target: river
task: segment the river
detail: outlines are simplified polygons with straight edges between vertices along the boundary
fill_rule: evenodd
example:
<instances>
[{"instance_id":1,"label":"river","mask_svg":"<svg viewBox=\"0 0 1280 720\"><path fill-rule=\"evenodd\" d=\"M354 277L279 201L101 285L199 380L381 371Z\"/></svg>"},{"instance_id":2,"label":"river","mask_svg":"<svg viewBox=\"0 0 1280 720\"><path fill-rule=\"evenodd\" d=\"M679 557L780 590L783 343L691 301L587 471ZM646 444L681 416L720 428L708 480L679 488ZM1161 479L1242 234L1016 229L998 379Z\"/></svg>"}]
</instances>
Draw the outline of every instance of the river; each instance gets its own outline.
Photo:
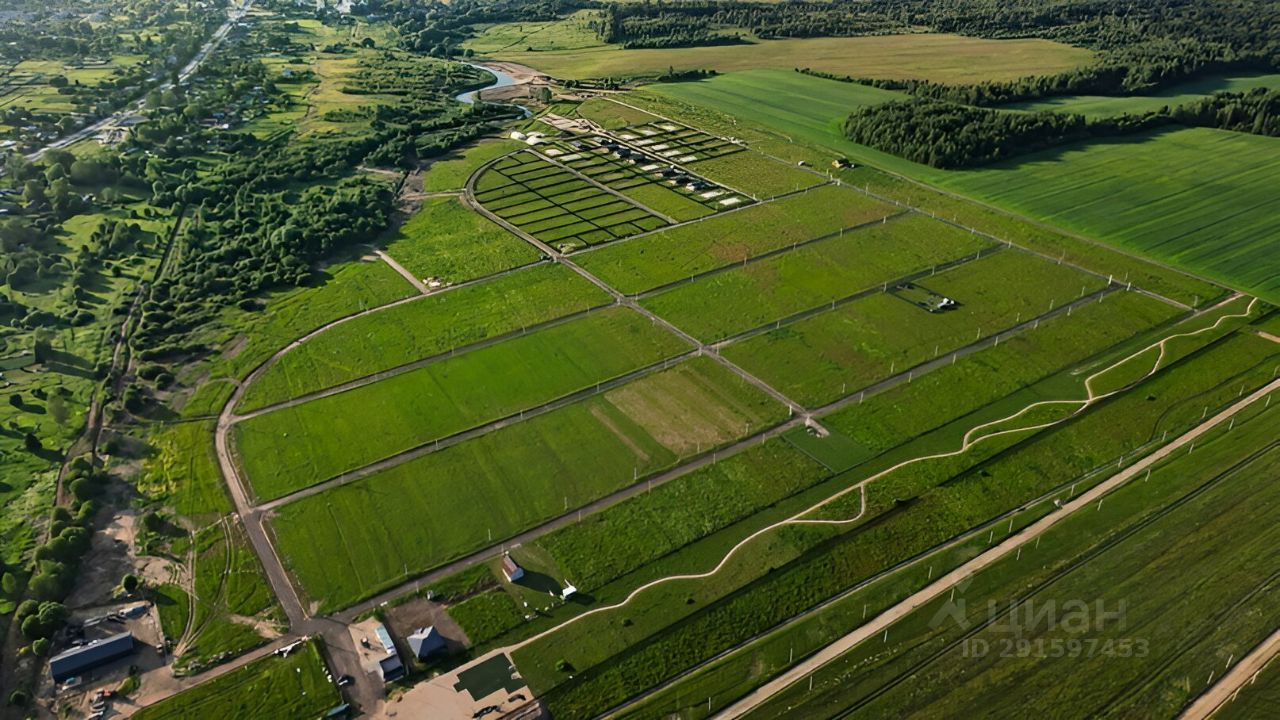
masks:
<instances>
[{"instance_id":1,"label":"river","mask_svg":"<svg viewBox=\"0 0 1280 720\"><path fill-rule=\"evenodd\" d=\"M495 76L494 82L481 88L459 94L454 98L462 103L474 104L480 92L494 88L513 86L517 83L512 76L497 69L474 63L463 63L475 68L485 71ZM527 107L513 103L505 103L520 108L527 118L533 114Z\"/></svg>"}]
</instances>

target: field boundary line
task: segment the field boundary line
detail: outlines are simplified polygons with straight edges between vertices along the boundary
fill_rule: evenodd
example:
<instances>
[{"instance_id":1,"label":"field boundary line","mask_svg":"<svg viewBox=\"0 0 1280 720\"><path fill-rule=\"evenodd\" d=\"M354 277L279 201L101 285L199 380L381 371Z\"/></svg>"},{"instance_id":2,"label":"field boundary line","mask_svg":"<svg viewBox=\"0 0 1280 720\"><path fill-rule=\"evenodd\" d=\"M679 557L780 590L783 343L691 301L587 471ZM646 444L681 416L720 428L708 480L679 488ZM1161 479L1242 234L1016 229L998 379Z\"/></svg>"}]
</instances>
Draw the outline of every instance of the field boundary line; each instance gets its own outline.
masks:
<instances>
[{"instance_id":1,"label":"field boundary line","mask_svg":"<svg viewBox=\"0 0 1280 720\"><path fill-rule=\"evenodd\" d=\"M256 504L254 508L261 512L269 512L279 507L326 490L345 485L455 445L466 440L470 440L567 406L677 365L702 353L697 349L690 349L683 352L614 377L603 380L531 407L516 411L438 438L419 443L403 450L285 495Z\"/></svg>"},{"instance_id":2,"label":"field boundary line","mask_svg":"<svg viewBox=\"0 0 1280 720\"><path fill-rule=\"evenodd\" d=\"M709 346L718 351L724 347L834 310L857 300L879 294L887 294L889 286L896 286L934 275L937 271L944 271L963 266L1004 250L1002 246L994 245L972 253L937 264L927 269L918 270L909 274L877 282L883 287L877 288L873 285L863 288L852 293L794 313L737 333L709 342Z\"/></svg>"},{"instance_id":3,"label":"field boundary line","mask_svg":"<svg viewBox=\"0 0 1280 720\"><path fill-rule=\"evenodd\" d=\"M839 230L768 251L757 255L749 256L739 261L707 270L636 293L629 293L628 297L638 300L643 300L671 289L709 277L743 267L805 247L842 237L847 233L851 234L869 227L898 221L913 215L912 211L907 210L890 214L877 219L845 227Z\"/></svg>"},{"instance_id":4,"label":"field boundary line","mask_svg":"<svg viewBox=\"0 0 1280 720\"><path fill-rule=\"evenodd\" d=\"M325 388L300 395L246 412L231 415L230 422L235 424L276 411L293 407L376 383L403 374L534 332L559 326L608 309L620 306L615 301L604 304L596 305L564 315L514 329L483 339L461 345L389 368L365 375Z\"/></svg>"},{"instance_id":5,"label":"field boundary line","mask_svg":"<svg viewBox=\"0 0 1280 720\"><path fill-rule=\"evenodd\" d=\"M1280 654L1280 629L1276 629L1272 634L1257 645L1246 655L1239 660L1232 669L1222 675L1217 682L1196 698L1192 704L1179 716L1179 720L1205 720L1215 714L1229 703L1235 701L1239 694L1246 686L1254 683L1261 672L1267 668Z\"/></svg>"},{"instance_id":6,"label":"field boundary line","mask_svg":"<svg viewBox=\"0 0 1280 720\"><path fill-rule=\"evenodd\" d=\"M367 599L334 613L331 617L344 622L349 622L359 615L408 592L420 590L423 585L473 566L478 563L498 557L506 551L536 540L556 530L607 509L620 502L689 474L704 467L766 442L803 425L803 418L794 417L718 448L709 449L689 457L687 461L647 478L642 477L636 482L582 506L563 513L533 527L457 559Z\"/></svg>"},{"instance_id":7,"label":"field boundary line","mask_svg":"<svg viewBox=\"0 0 1280 720\"><path fill-rule=\"evenodd\" d=\"M996 346L999 342L1036 328L1039 322L1070 313L1074 309L1095 302L1108 295L1124 291L1119 285L1114 284L1047 312L941 355L859 389L813 410L814 417L822 417L861 401L863 397L878 394L906 382L911 382L915 376L921 376L950 363L979 351Z\"/></svg>"},{"instance_id":8,"label":"field boundary line","mask_svg":"<svg viewBox=\"0 0 1280 720\"><path fill-rule=\"evenodd\" d=\"M1090 505L1207 432L1280 387L1280 379L1275 379L1133 464L1069 501L1058 510L1023 528L995 546L952 570L913 594L880 613L869 621L714 716L716 720L738 718L796 682L891 626L925 604L940 596L962 581L1018 549L1024 543L1034 539L1077 511Z\"/></svg>"},{"instance_id":9,"label":"field boundary line","mask_svg":"<svg viewBox=\"0 0 1280 720\"><path fill-rule=\"evenodd\" d=\"M539 239L507 222L485 207L474 198L474 187L477 180L490 166L508 156L502 156L488 162L473 172L467 181L465 200L467 205L486 217L501 225L542 251L555 262L559 262L613 297L621 304L632 309L713 359L732 372L786 406L792 414L809 415L804 407L773 387L711 349L696 338L644 307L585 269L567 256Z\"/></svg>"},{"instance_id":10,"label":"field boundary line","mask_svg":"<svg viewBox=\"0 0 1280 720\"><path fill-rule=\"evenodd\" d=\"M670 225L676 224L676 220L670 216L659 212L588 176L571 167L558 162L552 158L537 151L531 147L527 151L534 156L587 182L593 186L666 222Z\"/></svg>"},{"instance_id":11,"label":"field boundary line","mask_svg":"<svg viewBox=\"0 0 1280 720\"><path fill-rule=\"evenodd\" d=\"M867 509L867 487L872 483L900 469L921 462L966 454L973 446L996 437L1044 429L1060 424L1074 417L1098 402L1125 391L1152 376L1160 369L1165 356L1167 344L1174 339L1198 335L1215 329L1228 319L1249 316L1258 301L1254 297L1242 313L1224 314L1211 325L1195 330L1169 335L1138 350L1089 376L1084 382L1086 397L1077 399L1046 400L1030 403L1015 413L974 426L964 434L960 446L953 450L909 458L877 472L784 519L758 529L732 546L710 571L669 576L656 579L638 587L617 603L593 609L499 650L510 653L561 630L587 617L625 607L636 596L650 588L673 581L701 579L714 575L740 551L758 537L788 525L821 525L840 526L854 524L861 520ZM1099 395L1092 388L1093 380L1157 347L1161 351L1148 371L1141 377L1120 388ZM1079 406L1069 415L1036 425L984 432L988 429L1019 418L1038 407L1062 404ZM860 510L851 518L804 518L855 491L860 493ZM1228 416L1244 405L1238 403L1230 409L1216 415L1215 419ZM1276 379L1263 388L1268 391L1280 386L1280 379ZM1249 396L1252 401L1265 393L1260 390ZM1162 457L1160 450L1143 460Z\"/></svg>"},{"instance_id":12,"label":"field boundary line","mask_svg":"<svg viewBox=\"0 0 1280 720\"><path fill-rule=\"evenodd\" d=\"M1125 256L1131 259L1199 280L1220 289L1231 290L1227 286L1191 271L1140 255L1017 213L912 178L871 163L865 163L877 171L920 187L961 201L968 202L1003 215L1093 246ZM854 189L877 200L909 208L921 214L971 232L1055 261L1064 262L1063 258L1056 258L1018 243L998 238L990 234L935 215L917 207L905 204L836 178L832 178L807 167L800 168L821 177L827 177L828 181ZM791 163L751 146L744 141L737 141L703 130L708 134L739 145L789 167ZM609 96L607 100L654 116L670 122L683 123L654 111L633 105ZM1189 310L1194 308L1150 290L1139 287L1139 291L1173 306ZM1065 262L1076 269L1100 276L1100 272L1081 266L1074 262ZM766 134L778 134L765 129ZM832 151L823 145L823 150ZM1206 302L1215 298L1205 298Z\"/></svg>"},{"instance_id":13,"label":"field boundary line","mask_svg":"<svg viewBox=\"0 0 1280 720\"><path fill-rule=\"evenodd\" d=\"M375 248L374 253L384 262L395 271L399 274L423 295L427 295L431 293L431 289L418 278L411 273L402 265L383 250L379 248Z\"/></svg>"},{"instance_id":14,"label":"field boundary line","mask_svg":"<svg viewBox=\"0 0 1280 720\"><path fill-rule=\"evenodd\" d=\"M804 194L811 190L826 186L833 183L827 182L805 188L777 195L751 203L745 204L692 219L674 223L670 225L638 233L624 237L574 250L568 255L576 255L587 254L601 250L605 248L629 242L674 229L703 222L753 208L762 206L797 195Z\"/></svg>"}]
</instances>

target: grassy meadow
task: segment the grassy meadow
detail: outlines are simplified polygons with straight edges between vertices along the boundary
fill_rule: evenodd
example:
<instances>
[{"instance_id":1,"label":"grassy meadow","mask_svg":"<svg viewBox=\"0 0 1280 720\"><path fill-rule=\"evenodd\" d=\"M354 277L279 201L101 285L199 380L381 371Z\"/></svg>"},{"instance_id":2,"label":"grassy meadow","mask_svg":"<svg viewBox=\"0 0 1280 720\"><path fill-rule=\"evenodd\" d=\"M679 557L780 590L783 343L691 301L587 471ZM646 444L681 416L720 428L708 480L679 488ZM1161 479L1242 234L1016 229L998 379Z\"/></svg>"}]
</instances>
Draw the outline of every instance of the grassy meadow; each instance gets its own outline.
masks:
<instances>
[{"instance_id":1,"label":"grassy meadow","mask_svg":"<svg viewBox=\"0 0 1280 720\"><path fill-rule=\"evenodd\" d=\"M581 505L675 464L677 460L734 440L750 430L763 428L786 417L782 407L713 361L699 357L587 399L424 456L375 475L279 507L272 525L282 557L306 595L329 610L340 608L423 571Z\"/></svg>"},{"instance_id":2,"label":"grassy meadow","mask_svg":"<svg viewBox=\"0 0 1280 720\"><path fill-rule=\"evenodd\" d=\"M1087 95L1061 96L1003 106L1012 109L1032 111L1049 111L1078 113L1093 118L1107 117L1125 113L1138 114L1173 107L1207 97L1217 92L1245 93L1255 88L1280 88L1280 74L1264 74L1223 77L1211 77L1180 84L1156 93L1123 97L1091 96Z\"/></svg>"},{"instance_id":3,"label":"grassy meadow","mask_svg":"<svg viewBox=\"0 0 1280 720\"><path fill-rule=\"evenodd\" d=\"M538 261L541 255L535 248L467 207L456 197L427 198L416 213L399 227L385 251L415 276L424 281L431 278L445 284L463 282Z\"/></svg>"},{"instance_id":4,"label":"grassy meadow","mask_svg":"<svg viewBox=\"0 0 1280 720\"><path fill-rule=\"evenodd\" d=\"M855 104L833 107L803 98L845 92L849 84L792 73L786 78L744 73L695 82L655 86L643 92L709 107L802 141L840 153L851 159L920 180L1172 265L1280 302L1280 266L1267 241L1280 233L1280 220L1269 209L1268 189L1280 172L1280 143L1272 138L1201 128L1154 132L1041 152L979 169L956 171L937 170L850 142L841 136L839 125Z\"/></svg>"},{"instance_id":5,"label":"grassy meadow","mask_svg":"<svg viewBox=\"0 0 1280 720\"><path fill-rule=\"evenodd\" d=\"M250 418L236 425L232 436L245 472L259 498L274 498L480 424L523 411L627 373L688 350L682 341L631 310L617 307L462 354L378 382Z\"/></svg>"},{"instance_id":6,"label":"grassy meadow","mask_svg":"<svg viewBox=\"0 0 1280 720\"><path fill-rule=\"evenodd\" d=\"M832 73L891 79L923 79L949 83L979 82L985 80L1011 80L1030 75L1047 74L1068 70L1088 63L1093 55L1087 50L1040 39L990 40L950 34L923 34L908 35L762 40L746 44L662 49L625 49L612 44L568 50L537 50L530 52L516 45L490 50L490 58L522 63L561 79L656 76L669 70L713 69L723 73L760 68L791 69L801 66Z\"/></svg>"}]
</instances>

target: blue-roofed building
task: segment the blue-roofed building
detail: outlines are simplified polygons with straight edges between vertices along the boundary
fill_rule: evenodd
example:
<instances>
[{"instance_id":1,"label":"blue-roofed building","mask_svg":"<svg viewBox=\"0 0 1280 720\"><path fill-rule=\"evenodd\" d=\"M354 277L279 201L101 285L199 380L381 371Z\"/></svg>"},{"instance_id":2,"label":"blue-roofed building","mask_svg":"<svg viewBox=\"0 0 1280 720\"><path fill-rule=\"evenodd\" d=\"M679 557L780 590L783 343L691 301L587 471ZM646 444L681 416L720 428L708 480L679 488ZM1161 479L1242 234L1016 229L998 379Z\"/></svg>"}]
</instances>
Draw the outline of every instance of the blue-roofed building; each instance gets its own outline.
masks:
<instances>
[{"instance_id":1,"label":"blue-roofed building","mask_svg":"<svg viewBox=\"0 0 1280 720\"><path fill-rule=\"evenodd\" d=\"M60 683L100 666L129 655L134 651L134 638L131 632L123 632L82 646L72 648L51 658L50 663L50 671L54 681Z\"/></svg>"},{"instance_id":2,"label":"blue-roofed building","mask_svg":"<svg viewBox=\"0 0 1280 720\"><path fill-rule=\"evenodd\" d=\"M418 660L423 660L446 649L445 640L435 628L433 626L419 629L407 637L407 642Z\"/></svg>"}]
</instances>

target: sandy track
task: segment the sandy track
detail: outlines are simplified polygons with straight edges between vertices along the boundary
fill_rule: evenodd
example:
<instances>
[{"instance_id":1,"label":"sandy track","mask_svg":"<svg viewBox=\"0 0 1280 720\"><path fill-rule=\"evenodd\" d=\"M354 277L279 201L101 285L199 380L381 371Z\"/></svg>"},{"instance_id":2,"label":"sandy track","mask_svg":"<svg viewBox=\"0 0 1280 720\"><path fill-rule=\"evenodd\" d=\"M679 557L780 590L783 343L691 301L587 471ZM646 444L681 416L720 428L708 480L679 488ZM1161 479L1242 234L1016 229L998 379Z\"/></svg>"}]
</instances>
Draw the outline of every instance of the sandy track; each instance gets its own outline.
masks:
<instances>
[{"instance_id":1,"label":"sandy track","mask_svg":"<svg viewBox=\"0 0 1280 720\"><path fill-rule=\"evenodd\" d=\"M1203 720L1211 716L1236 697L1240 690L1255 680L1260 672L1272 661L1280 655L1280 629L1277 629L1225 674L1211 687L1188 707L1179 718L1183 720Z\"/></svg>"}]
</instances>

